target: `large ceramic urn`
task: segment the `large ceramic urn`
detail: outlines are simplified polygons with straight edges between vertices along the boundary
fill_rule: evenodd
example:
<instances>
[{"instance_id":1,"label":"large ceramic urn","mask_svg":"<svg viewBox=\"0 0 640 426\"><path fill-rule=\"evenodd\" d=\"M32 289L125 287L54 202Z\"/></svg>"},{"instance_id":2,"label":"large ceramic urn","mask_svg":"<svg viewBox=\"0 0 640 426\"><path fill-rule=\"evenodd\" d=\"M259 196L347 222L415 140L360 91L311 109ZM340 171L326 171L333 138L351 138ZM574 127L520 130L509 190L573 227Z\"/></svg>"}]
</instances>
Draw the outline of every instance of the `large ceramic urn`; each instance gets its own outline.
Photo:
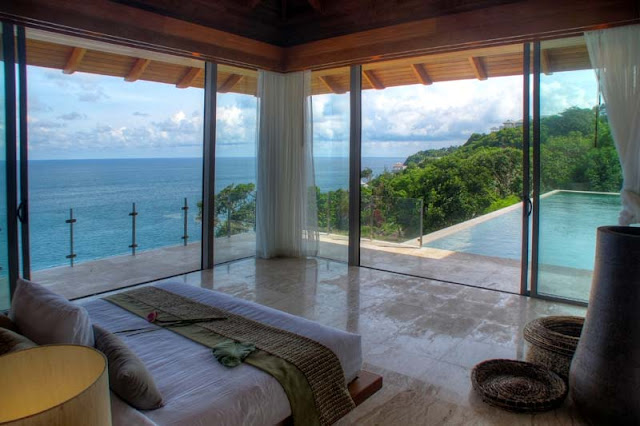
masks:
<instances>
[{"instance_id":1,"label":"large ceramic urn","mask_svg":"<svg viewBox=\"0 0 640 426\"><path fill-rule=\"evenodd\" d=\"M595 267L586 320L570 371L570 392L574 403L587 421L593 424L640 425L640 228L609 226L598 228Z\"/></svg>"}]
</instances>

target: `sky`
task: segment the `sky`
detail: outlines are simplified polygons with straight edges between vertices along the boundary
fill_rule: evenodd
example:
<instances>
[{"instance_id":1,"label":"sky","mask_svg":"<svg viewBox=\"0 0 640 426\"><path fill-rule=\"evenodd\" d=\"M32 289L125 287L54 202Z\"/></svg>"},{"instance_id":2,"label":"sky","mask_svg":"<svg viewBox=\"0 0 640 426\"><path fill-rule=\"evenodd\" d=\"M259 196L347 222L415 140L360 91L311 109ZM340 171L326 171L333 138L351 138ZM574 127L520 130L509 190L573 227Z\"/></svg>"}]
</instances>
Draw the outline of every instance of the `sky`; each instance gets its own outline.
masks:
<instances>
[{"instance_id":1,"label":"sky","mask_svg":"<svg viewBox=\"0 0 640 426\"><path fill-rule=\"evenodd\" d=\"M29 151L31 159L142 158L202 157L203 110L204 90L195 88L177 89L173 85L140 81L129 83L120 78L82 73L67 75L58 70L29 66L28 71L29 99ZM517 120L522 118L522 76L490 78L484 81L468 80L435 83L431 86L415 85L362 91L363 157L405 157L421 150L463 144L472 133L487 133L507 120ZM257 102L254 96L227 93L218 95L216 156L255 156ZM314 122L314 155L319 156L348 156L349 95L314 95L312 102ZM591 107L596 103L597 89L593 70L542 75L541 92L542 115L557 114L570 106Z\"/></svg>"}]
</instances>

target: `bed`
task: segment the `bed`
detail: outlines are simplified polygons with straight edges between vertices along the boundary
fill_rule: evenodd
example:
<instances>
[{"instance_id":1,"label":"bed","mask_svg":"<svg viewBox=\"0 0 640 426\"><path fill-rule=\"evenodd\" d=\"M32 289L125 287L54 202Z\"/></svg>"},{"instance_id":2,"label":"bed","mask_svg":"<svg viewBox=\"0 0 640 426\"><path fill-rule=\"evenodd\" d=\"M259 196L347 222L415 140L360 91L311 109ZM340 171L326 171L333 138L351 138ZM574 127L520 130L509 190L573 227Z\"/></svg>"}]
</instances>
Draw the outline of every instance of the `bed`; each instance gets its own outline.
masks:
<instances>
[{"instance_id":1,"label":"bed","mask_svg":"<svg viewBox=\"0 0 640 426\"><path fill-rule=\"evenodd\" d=\"M162 329L150 333L124 334L119 335L144 363L153 376L166 402L162 408L149 411L139 411L131 407L112 394L113 425L248 425L275 425L291 417L291 410L286 394L276 379L260 370L246 364L230 369L218 363L212 356L210 349L171 331ZM165 282L157 287L211 306L218 308L313 339L332 350L339 359L355 403L358 404L381 387L381 378L362 371L361 336L321 325L311 321L218 292L173 282ZM149 324L142 318L102 299L81 303L87 310L93 322L112 332L145 327Z\"/></svg>"}]
</instances>

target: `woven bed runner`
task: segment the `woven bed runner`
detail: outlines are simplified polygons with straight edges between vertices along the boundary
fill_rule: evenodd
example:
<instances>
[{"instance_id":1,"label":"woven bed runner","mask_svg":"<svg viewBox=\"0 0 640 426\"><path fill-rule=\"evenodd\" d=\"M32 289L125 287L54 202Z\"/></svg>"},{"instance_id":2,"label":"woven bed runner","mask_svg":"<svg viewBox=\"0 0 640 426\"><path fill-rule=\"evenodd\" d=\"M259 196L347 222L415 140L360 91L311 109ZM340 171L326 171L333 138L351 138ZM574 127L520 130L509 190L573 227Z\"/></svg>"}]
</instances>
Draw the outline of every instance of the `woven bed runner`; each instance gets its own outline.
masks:
<instances>
[{"instance_id":1,"label":"woven bed runner","mask_svg":"<svg viewBox=\"0 0 640 426\"><path fill-rule=\"evenodd\" d=\"M254 343L257 349L243 361L262 370L276 378L283 388L290 402L294 424L299 425L331 425L355 407L346 386L344 373L337 357L330 349L312 339L249 319L233 313L201 303L177 294L153 286L149 286L105 297L104 299L145 319L150 311L157 311L161 321L183 320L216 317L223 317L227 319L184 325L163 327L211 348L226 339Z\"/></svg>"}]
</instances>

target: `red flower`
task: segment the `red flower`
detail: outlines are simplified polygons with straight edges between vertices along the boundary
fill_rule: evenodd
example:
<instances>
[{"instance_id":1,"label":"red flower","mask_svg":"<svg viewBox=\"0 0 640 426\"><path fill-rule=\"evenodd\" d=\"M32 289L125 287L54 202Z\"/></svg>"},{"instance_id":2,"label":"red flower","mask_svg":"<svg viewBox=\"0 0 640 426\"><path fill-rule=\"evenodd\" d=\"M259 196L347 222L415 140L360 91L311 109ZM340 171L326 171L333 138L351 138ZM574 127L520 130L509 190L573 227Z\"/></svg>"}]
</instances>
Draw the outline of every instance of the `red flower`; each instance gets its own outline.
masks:
<instances>
[{"instance_id":1,"label":"red flower","mask_svg":"<svg viewBox=\"0 0 640 426\"><path fill-rule=\"evenodd\" d=\"M155 323L159 316L159 313L156 311L152 311L146 316L148 322Z\"/></svg>"}]
</instances>

